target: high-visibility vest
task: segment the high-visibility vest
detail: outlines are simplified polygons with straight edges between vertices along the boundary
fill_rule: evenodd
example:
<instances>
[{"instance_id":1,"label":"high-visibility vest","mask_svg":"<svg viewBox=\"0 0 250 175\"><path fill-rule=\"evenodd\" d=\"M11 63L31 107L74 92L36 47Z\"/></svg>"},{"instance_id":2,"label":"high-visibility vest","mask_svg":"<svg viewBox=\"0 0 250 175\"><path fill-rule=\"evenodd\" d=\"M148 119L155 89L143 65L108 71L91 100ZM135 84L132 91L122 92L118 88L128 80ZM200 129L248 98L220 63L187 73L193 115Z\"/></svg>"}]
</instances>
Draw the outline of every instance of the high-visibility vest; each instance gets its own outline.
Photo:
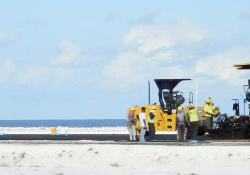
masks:
<instances>
[{"instance_id":1,"label":"high-visibility vest","mask_svg":"<svg viewBox=\"0 0 250 175\"><path fill-rule=\"evenodd\" d=\"M155 118L154 114L150 113L149 115L149 119L148 123L155 123Z\"/></svg>"},{"instance_id":2,"label":"high-visibility vest","mask_svg":"<svg viewBox=\"0 0 250 175\"><path fill-rule=\"evenodd\" d=\"M211 105L207 105L207 103L204 107L205 116L210 117L212 117L211 113L212 115L213 113L213 106ZM211 114L207 114L207 112L209 113Z\"/></svg>"},{"instance_id":3,"label":"high-visibility vest","mask_svg":"<svg viewBox=\"0 0 250 175\"><path fill-rule=\"evenodd\" d=\"M155 120L154 119L150 119L149 117L149 123L155 123Z\"/></svg>"},{"instance_id":4,"label":"high-visibility vest","mask_svg":"<svg viewBox=\"0 0 250 175\"><path fill-rule=\"evenodd\" d=\"M196 109L191 109L188 113L190 122L200 121L199 120L199 118L198 113Z\"/></svg>"}]
</instances>

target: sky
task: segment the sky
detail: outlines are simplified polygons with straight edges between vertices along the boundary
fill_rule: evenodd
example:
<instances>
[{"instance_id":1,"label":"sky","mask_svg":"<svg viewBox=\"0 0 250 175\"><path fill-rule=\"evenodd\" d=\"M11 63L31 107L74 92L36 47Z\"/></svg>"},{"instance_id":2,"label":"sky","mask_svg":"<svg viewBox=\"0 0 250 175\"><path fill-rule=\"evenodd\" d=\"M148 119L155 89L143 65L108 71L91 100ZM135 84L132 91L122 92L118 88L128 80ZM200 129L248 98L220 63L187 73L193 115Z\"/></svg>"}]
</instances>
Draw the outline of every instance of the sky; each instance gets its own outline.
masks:
<instances>
[{"instance_id":1,"label":"sky","mask_svg":"<svg viewBox=\"0 0 250 175\"><path fill-rule=\"evenodd\" d=\"M241 103L241 109L243 113L243 100L244 96L243 85L247 83L250 72L235 69L231 66L236 63L246 62L250 60L250 1L246 0L235 1L231 0L201 0L180 1L161 0L151 1L147 0L127 1L108 0L102 1L68 0L40 0L36 1L28 0L0 1L0 119L102 119L109 118L116 119L125 118L127 107L147 104L147 81L151 81L151 102L158 102L158 90L153 79L180 78L189 78L193 80L180 83L175 89L184 92L184 96L188 98L188 93L197 91L197 82L199 83L198 94L198 106L203 106L205 97L211 97L216 106L220 106L222 113L232 113L232 98L239 98Z\"/></svg>"}]
</instances>

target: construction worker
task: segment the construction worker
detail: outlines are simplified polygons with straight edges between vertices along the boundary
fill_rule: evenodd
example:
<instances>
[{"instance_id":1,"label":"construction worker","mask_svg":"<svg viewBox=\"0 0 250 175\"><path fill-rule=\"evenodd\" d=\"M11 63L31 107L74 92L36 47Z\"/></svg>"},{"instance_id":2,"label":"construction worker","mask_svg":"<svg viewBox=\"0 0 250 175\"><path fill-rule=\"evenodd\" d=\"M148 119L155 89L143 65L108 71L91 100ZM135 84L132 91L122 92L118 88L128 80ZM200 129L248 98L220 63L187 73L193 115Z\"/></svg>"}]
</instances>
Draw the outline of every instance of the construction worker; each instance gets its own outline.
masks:
<instances>
[{"instance_id":1,"label":"construction worker","mask_svg":"<svg viewBox=\"0 0 250 175\"><path fill-rule=\"evenodd\" d=\"M186 117L187 121L187 125L185 129L184 127L185 130L184 131L184 140L187 140L190 128L189 126L188 113L189 109L189 105L185 107L184 106L183 110L186 115L187 119Z\"/></svg>"},{"instance_id":2,"label":"construction worker","mask_svg":"<svg viewBox=\"0 0 250 175\"><path fill-rule=\"evenodd\" d=\"M136 115L135 118L135 123L136 133L136 137L138 141L140 137L140 122L139 115Z\"/></svg>"},{"instance_id":3,"label":"construction worker","mask_svg":"<svg viewBox=\"0 0 250 175\"><path fill-rule=\"evenodd\" d=\"M128 115L127 126L129 133L130 141L134 141L136 140L136 136L135 121L134 115L135 111L135 108L131 108L130 110L129 108Z\"/></svg>"},{"instance_id":4,"label":"construction worker","mask_svg":"<svg viewBox=\"0 0 250 175\"><path fill-rule=\"evenodd\" d=\"M185 135L187 131L187 127L188 123L186 113L185 115L184 110L182 106L179 106L177 110L176 119L177 135L177 141L182 142L185 140Z\"/></svg>"},{"instance_id":5,"label":"construction worker","mask_svg":"<svg viewBox=\"0 0 250 175\"><path fill-rule=\"evenodd\" d=\"M139 141L140 143L144 143L145 142L145 138L144 138L146 131L146 127L147 129L146 124L146 113L145 115L146 108L144 107L141 108L141 113L139 114L140 126L140 136Z\"/></svg>"},{"instance_id":6,"label":"construction worker","mask_svg":"<svg viewBox=\"0 0 250 175\"><path fill-rule=\"evenodd\" d=\"M195 110L195 106L191 103L189 106L188 117L190 125L190 139L193 140L197 140L198 130L199 119L200 119L199 115L196 109Z\"/></svg>"},{"instance_id":7,"label":"construction worker","mask_svg":"<svg viewBox=\"0 0 250 175\"><path fill-rule=\"evenodd\" d=\"M211 131L211 130L213 127L213 122L214 108L212 104L212 100L210 98L206 98L205 101L204 110L206 118L206 122L207 132Z\"/></svg>"},{"instance_id":8,"label":"construction worker","mask_svg":"<svg viewBox=\"0 0 250 175\"><path fill-rule=\"evenodd\" d=\"M155 115L156 107L154 104L151 108L151 110L149 114L148 129L149 127L149 140L152 140L154 138L155 134Z\"/></svg>"}]
</instances>

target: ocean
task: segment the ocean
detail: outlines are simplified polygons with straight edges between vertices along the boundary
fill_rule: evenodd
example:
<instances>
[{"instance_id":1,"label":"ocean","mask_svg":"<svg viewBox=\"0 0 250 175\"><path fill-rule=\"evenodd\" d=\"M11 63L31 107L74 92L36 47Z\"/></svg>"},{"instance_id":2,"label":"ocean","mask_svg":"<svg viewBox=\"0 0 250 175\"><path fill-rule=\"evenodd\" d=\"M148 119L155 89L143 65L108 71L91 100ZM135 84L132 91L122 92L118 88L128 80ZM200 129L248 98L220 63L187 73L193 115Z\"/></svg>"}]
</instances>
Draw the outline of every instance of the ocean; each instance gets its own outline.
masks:
<instances>
[{"instance_id":1,"label":"ocean","mask_svg":"<svg viewBox=\"0 0 250 175\"><path fill-rule=\"evenodd\" d=\"M126 126L126 120L124 119L84 119L80 120L0 120L0 127L55 127L59 126L70 127L122 127Z\"/></svg>"}]
</instances>

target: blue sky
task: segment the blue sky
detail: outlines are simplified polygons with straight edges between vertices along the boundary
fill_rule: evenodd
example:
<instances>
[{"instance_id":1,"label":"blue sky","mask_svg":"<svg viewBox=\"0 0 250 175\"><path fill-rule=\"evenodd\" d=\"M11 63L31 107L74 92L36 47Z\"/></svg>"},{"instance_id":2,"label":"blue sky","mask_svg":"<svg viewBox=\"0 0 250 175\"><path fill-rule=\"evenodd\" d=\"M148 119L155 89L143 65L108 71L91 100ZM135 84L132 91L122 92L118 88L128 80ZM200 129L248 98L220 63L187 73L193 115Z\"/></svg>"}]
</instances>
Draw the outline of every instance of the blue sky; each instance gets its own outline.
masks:
<instances>
[{"instance_id":1,"label":"blue sky","mask_svg":"<svg viewBox=\"0 0 250 175\"><path fill-rule=\"evenodd\" d=\"M183 83L178 86L187 95L189 91L195 92L196 83L199 79L199 106L203 105L203 99L209 96L213 98L216 105L220 106L223 112L232 113L232 98L238 98L243 99L244 95L242 85L247 83L250 73L246 71L237 71L232 68L232 64L250 60L250 2L246 0L240 0L236 2L231 0L183 1L168 1L164 0L152 1L139 0L135 2L131 0L123 1L108 0L104 1L84 1L77 0L71 1L57 0L51 1L12 0L0 2L0 115L1 119L75 119L98 118L123 118L128 106L147 104L147 79L152 81L152 101L158 102L157 89L153 82L154 78L192 78L192 81Z\"/></svg>"}]
</instances>

